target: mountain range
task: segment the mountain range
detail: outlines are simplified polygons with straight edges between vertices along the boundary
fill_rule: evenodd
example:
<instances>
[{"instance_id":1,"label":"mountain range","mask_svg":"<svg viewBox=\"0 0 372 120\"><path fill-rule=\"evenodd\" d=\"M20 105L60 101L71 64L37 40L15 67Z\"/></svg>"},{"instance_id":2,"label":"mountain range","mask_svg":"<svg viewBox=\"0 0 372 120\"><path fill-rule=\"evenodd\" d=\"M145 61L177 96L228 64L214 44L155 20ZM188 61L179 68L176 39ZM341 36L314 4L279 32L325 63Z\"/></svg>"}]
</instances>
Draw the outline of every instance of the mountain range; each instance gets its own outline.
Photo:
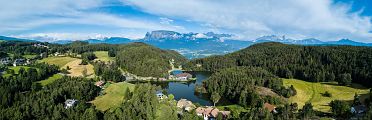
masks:
<instances>
[{"instance_id":1,"label":"mountain range","mask_svg":"<svg viewBox=\"0 0 372 120\"><path fill-rule=\"evenodd\" d=\"M180 53L190 59L203 57L213 55L225 54L245 48L253 44L267 42L278 42L286 44L311 45L341 45L364 46L372 46L372 43L367 43L357 42L347 39L342 39L338 41L323 41L313 38L304 39L298 40L287 38L284 36L269 35L260 37L254 40L245 41L239 40L235 40L231 34L219 34L211 32L203 33L180 33L172 31L160 30L156 30L158 31L147 32L144 38L135 40L127 38L119 37L107 37L100 39L92 39L82 40L90 43L94 43L121 44L135 42L142 42L164 49L169 49L174 50ZM46 41L39 37L28 39L24 39L0 36L0 40L6 40L29 41ZM73 42L73 40L61 40L57 41L53 41L52 43L65 44Z\"/></svg>"}]
</instances>

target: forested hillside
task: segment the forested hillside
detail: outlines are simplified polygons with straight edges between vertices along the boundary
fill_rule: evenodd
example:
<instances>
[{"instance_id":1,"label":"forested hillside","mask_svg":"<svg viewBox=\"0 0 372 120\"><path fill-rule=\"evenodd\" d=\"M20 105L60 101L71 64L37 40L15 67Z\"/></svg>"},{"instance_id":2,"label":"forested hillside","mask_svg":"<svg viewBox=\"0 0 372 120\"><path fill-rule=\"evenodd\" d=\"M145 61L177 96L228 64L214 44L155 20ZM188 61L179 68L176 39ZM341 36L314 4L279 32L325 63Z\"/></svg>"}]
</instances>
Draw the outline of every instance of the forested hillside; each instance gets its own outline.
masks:
<instances>
[{"instance_id":1,"label":"forested hillside","mask_svg":"<svg viewBox=\"0 0 372 120\"><path fill-rule=\"evenodd\" d=\"M291 88L287 89L283 86L283 82L280 78L261 68L253 67L234 67L232 68L227 68L215 73L209 78L203 84L207 91L207 92L211 94L216 93L220 95L224 95L228 99L231 101L239 104L246 107L254 107L264 102L268 102L277 104L281 102L278 96L261 96L257 93L262 91L257 91L256 88L259 87L264 87L269 88L281 95L288 97L295 95L295 90Z\"/></svg>"},{"instance_id":2,"label":"forested hillside","mask_svg":"<svg viewBox=\"0 0 372 120\"><path fill-rule=\"evenodd\" d=\"M184 67L191 70L211 71L216 72L223 68L227 68L237 66L252 66L261 67L280 77L287 78L295 78L304 80L317 82L326 81L337 81L343 85L348 85L351 81L353 82L360 83L365 85L372 86L372 82L369 81L372 79L372 48L368 47L338 46L311 46L289 45L270 42L268 43L257 44L242 50L222 56L215 56L193 60Z\"/></svg>"},{"instance_id":3,"label":"forested hillside","mask_svg":"<svg viewBox=\"0 0 372 120\"><path fill-rule=\"evenodd\" d=\"M22 86L23 90L15 90L11 88L17 88L15 84L11 84L11 79L4 79L0 76L1 91L8 92L14 91L13 94L4 94L2 97L2 103L0 107L0 119L98 119L100 113L92 106L85 103L91 100L98 95L99 88L94 85L90 81L83 78L68 78L66 77L56 81L49 85L43 88L35 88L33 84L31 88L31 83L23 83L27 86ZM80 101L76 108L72 109L65 109L63 105L66 99L77 99ZM13 98L8 98L4 95L6 95ZM31 89L31 91L25 91Z\"/></svg>"},{"instance_id":4,"label":"forested hillside","mask_svg":"<svg viewBox=\"0 0 372 120\"><path fill-rule=\"evenodd\" d=\"M129 44L120 46L118 49L118 54L117 52L116 59L117 63L121 66L121 68L128 71L133 74L146 77L164 77L167 73L167 71L171 69L171 67L169 63L170 60L174 59L176 63L176 65L180 65L182 63L186 62L186 60L183 56L178 53L174 51L166 50L162 50L158 48L142 43L131 43Z\"/></svg>"}]
</instances>

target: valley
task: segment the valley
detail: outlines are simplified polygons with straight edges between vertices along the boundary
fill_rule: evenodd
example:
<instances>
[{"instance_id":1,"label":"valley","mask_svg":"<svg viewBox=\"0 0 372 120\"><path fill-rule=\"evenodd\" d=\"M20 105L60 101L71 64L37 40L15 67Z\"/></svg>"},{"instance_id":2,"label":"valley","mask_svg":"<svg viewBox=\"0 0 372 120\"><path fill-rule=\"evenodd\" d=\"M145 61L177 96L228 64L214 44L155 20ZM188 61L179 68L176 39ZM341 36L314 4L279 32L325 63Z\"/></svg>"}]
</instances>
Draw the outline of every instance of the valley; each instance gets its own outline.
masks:
<instances>
[{"instance_id":1,"label":"valley","mask_svg":"<svg viewBox=\"0 0 372 120\"><path fill-rule=\"evenodd\" d=\"M70 113L64 117L80 116L84 118L88 111L99 119L119 119L124 114L130 119L148 118L150 113L154 119L188 117L192 119L200 119L201 110L215 109L225 119L245 119L260 114L277 119L283 118L284 111L294 118L306 118L305 114L317 119L332 118L334 114L343 115L347 113L338 113L334 110L338 108L333 103L350 107L368 105L371 97L370 86L368 80L370 71L369 67L372 48L365 47L339 46L311 46L289 45L272 42L260 43L235 52L189 60L176 51L172 50L161 49L145 43L111 44L92 44L80 41L65 45L44 43L10 42L6 41L0 44L11 44L27 47L31 46L42 51L29 54L14 52L10 46L2 48L0 50L5 51L5 57L1 59L2 84L15 87L1 87L8 92L3 95L27 94L23 100L12 97L14 102L9 102L1 111L10 112L19 110L18 104L29 106L33 105L35 101L28 101L29 97L37 96L48 101L37 100L38 107L32 108L34 110L44 110L51 107L60 113L65 114L74 109L74 114ZM69 109L65 101L81 101ZM31 117L41 118L45 117L30 112ZM12 118L17 117L9 114L5 118ZM45 114L50 117L57 117L53 114ZM17 85L8 81L18 81ZM146 108L152 111L142 111ZM29 117L21 115L22 119ZM16 49L23 49L21 46Z\"/></svg>"}]
</instances>

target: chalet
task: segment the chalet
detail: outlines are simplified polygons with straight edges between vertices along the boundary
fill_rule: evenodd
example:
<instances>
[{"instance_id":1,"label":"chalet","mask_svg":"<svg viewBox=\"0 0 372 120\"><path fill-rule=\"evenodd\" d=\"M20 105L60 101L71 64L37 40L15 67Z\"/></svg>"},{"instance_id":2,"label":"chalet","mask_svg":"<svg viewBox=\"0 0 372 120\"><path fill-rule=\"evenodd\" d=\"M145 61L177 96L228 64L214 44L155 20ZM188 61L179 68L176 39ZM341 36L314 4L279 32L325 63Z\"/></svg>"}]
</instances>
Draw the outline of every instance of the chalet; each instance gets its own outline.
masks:
<instances>
[{"instance_id":1,"label":"chalet","mask_svg":"<svg viewBox=\"0 0 372 120\"><path fill-rule=\"evenodd\" d=\"M264 108L268 110L269 112L273 113L277 113L276 108L277 107L273 105L268 103L264 103Z\"/></svg>"},{"instance_id":2,"label":"chalet","mask_svg":"<svg viewBox=\"0 0 372 120\"><path fill-rule=\"evenodd\" d=\"M166 81L168 79L164 78L158 78L159 81Z\"/></svg>"},{"instance_id":3,"label":"chalet","mask_svg":"<svg viewBox=\"0 0 372 120\"><path fill-rule=\"evenodd\" d=\"M17 59L13 62L13 66L27 65L26 62L26 60L24 59Z\"/></svg>"},{"instance_id":4,"label":"chalet","mask_svg":"<svg viewBox=\"0 0 372 120\"><path fill-rule=\"evenodd\" d=\"M162 91L157 91L156 94L157 98L161 100L167 97L167 96L162 93Z\"/></svg>"},{"instance_id":5,"label":"chalet","mask_svg":"<svg viewBox=\"0 0 372 120\"><path fill-rule=\"evenodd\" d=\"M364 105L359 105L351 107L350 112L354 114L362 114L366 112L367 110L366 106Z\"/></svg>"},{"instance_id":6,"label":"chalet","mask_svg":"<svg viewBox=\"0 0 372 120\"><path fill-rule=\"evenodd\" d=\"M78 100L72 99L67 99L65 102L65 109L67 109L76 105L77 103L78 105Z\"/></svg>"},{"instance_id":7,"label":"chalet","mask_svg":"<svg viewBox=\"0 0 372 120\"><path fill-rule=\"evenodd\" d=\"M7 65L11 63L11 60L8 58L4 58L0 60L0 64Z\"/></svg>"},{"instance_id":8,"label":"chalet","mask_svg":"<svg viewBox=\"0 0 372 120\"><path fill-rule=\"evenodd\" d=\"M190 112L192 110L196 108L196 107L192 102L187 100L188 99L180 99L177 103L177 107L182 109L183 110Z\"/></svg>"},{"instance_id":9,"label":"chalet","mask_svg":"<svg viewBox=\"0 0 372 120\"><path fill-rule=\"evenodd\" d=\"M182 74L177 74L176 77L177 80L185 81L190 79L191 77L192 79L192 75L188 73L180 73Z\"/></svg>"},{"instance_id":10,"label":"chalet","mask_svg":"<svg viewBox=\"0 0 372 120\"><path fill-rule=\"evenodd\" d=\"M103 88L103 86L105 83L105 82L101 80L101 81L96 82L95 85L98 87Z\"/></svg>"},{"instance_id":11,"label":"chalet","mask_svg":"<svg viewBox=\"0 0 372 120\"><path fill-rule=\"evenodd\" d=\"M219 115L217 114L222 114L224 118L225 117L226 118L230 113L230 111L220 111L216 108L209 107L203 108L205 107L198 107L195 111L198 116L203 116L204 120L213 120Z\"/></svg>"}]
</instances>

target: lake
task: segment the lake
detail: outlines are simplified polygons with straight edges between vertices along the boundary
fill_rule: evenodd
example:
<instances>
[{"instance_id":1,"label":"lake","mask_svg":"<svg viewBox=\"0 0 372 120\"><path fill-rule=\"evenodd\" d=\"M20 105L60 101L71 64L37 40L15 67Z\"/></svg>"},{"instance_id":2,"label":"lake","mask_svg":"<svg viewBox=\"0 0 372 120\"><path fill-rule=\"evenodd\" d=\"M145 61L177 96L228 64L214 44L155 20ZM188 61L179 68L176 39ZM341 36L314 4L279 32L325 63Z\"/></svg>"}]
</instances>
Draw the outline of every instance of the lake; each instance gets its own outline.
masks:
<instances>
[{"instance_id":1,"label":"lake","mask_svg":"<svg viewBox=\"0 0 372 120\"><path fill-rule=\"evenodd\" d=\"M197 84L201 85L203 83L201 82L205 80L212 74L208 72L187 72L190 73L197 78L196 81L186 82L151 82L151 84L156 84L154 85L160 86L167 91L168 94L172 94L174 95L176 100L185 99L192 101L194 103L198 103L201 105L205 105L209 106L214 104L208 99L209 97L209 96L201 94L196 94L195 91L195 85Z\"/></svg>"}]
</instances>

